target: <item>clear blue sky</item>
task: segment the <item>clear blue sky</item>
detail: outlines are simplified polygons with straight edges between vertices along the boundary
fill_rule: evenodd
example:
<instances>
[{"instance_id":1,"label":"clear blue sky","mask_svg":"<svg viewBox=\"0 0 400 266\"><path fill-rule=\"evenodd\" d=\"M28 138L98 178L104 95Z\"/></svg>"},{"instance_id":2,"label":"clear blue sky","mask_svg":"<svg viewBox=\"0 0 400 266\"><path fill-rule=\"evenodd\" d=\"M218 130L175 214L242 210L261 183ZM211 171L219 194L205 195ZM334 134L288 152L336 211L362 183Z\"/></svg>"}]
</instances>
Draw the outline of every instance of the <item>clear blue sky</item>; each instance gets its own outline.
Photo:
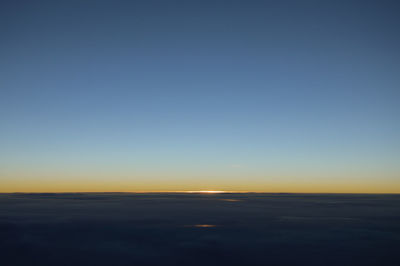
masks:
<instances>
[{"instance_id":1,"label":"clear blue sky","mask_svg":"<svg viewBox=\"0 0 400 266\"><path fill-rule=\"evenodd\" d=\"M348 191L343 186L349 186L355 191L400 192L400 92L400 4L396 1L1 1L0 12L0 177L4 191L53 190L92 190L100 183L112 190L177 190L194 189L286 191L328 191L331 186L338 191Z\"/></svg>"}]
</instances>

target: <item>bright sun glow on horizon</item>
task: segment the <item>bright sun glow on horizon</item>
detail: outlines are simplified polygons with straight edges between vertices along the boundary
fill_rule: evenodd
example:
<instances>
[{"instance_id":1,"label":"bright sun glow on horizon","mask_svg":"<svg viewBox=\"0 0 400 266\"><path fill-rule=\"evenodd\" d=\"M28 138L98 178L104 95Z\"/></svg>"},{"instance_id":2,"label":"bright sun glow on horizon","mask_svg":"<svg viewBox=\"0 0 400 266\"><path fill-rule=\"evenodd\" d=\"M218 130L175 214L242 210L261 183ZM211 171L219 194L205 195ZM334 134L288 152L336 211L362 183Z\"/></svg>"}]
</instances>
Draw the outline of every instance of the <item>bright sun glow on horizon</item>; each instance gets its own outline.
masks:
<instances>
[{"instance_id":1,"label":"bright sun glow on horizon","mask_svg":"<svg viewBox=\"0 0 400 266\"><path fill-rule=\"evenodd\" d=\"M209 190L202 190L198 191L187 191L187 193L208 193L212 194L223 193L229 193L229 191L225 191Z\"/></svg>"}]
</instances>

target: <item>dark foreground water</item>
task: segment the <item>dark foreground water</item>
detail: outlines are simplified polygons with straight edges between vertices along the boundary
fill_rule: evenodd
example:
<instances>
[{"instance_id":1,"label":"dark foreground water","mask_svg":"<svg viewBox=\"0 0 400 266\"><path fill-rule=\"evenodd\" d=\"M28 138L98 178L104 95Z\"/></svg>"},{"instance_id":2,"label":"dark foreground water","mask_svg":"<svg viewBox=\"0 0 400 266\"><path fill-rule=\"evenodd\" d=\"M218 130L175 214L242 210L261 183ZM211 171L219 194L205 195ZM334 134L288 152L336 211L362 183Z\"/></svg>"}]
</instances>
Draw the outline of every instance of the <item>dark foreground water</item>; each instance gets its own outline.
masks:
<instances>
[{"instance_id":1,"label":"dark foreground water","mask_svg":"<svg viewBox=\"0 0 400 266\"><path fill-rule=\"evenodd\" d=\"M42 266L75 265L207 265L364 265L378 265L383 266L400 265L400 195L270 194L138 194L117 193L89 194L0 194L0 265L38 265Z\"/></svg>"}]
</instances>

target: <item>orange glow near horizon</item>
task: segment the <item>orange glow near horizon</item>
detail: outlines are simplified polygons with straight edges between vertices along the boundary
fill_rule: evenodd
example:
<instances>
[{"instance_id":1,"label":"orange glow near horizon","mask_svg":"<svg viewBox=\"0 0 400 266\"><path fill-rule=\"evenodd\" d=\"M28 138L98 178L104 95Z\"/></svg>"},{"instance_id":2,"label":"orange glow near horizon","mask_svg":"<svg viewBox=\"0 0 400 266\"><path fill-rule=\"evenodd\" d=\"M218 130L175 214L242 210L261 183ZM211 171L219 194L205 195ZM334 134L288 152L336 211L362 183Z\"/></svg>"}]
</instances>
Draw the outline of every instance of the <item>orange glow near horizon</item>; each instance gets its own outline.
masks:
<instances>
[{"instance_id":1,"label":"orange glow near horizon","mask_svg":"<svg viewBox=\"0 0 400 266\"><path fill-rule=\"evenodd\" d=\"M61 173L47 173L43 174L33 171L29 173L4 172L0 174L0 193L39 193L98 192L155 193L195 193L208 194L231 193L244 193L248 192L259 193L389 193L393 194L400 193L400 180L393 175L380 179L362 174L353 175L350 179L343 174L328 176L324 175L316 176L302 174L280 175L273 175L235 176L231 178L229 174L222 175L218 178L191 174L186 175L171 173L161 173L137 175L121 175L109 173L100 174L96 173L81 174Z\"/></svg>"},{"instance_id":2,"label":"orange glow near horizon","mask_svg":"<svg viewBox=\"0 0 400 266\"><path fill-rule=\"evenodd\" d=\"M224 193L228 193L231 191L226 191L210 190L202 190L198 191L184 191L187 193L198 193L213 194Z\"/></svg>"}]
</instances>

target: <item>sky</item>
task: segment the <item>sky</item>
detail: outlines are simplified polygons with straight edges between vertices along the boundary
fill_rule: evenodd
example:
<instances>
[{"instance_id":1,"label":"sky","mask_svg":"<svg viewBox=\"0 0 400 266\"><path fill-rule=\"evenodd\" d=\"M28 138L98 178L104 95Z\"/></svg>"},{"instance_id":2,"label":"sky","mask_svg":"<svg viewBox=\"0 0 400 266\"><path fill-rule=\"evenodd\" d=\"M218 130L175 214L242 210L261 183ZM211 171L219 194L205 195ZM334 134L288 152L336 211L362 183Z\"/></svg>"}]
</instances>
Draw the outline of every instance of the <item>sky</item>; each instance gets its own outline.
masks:
<instances>
[{"instance_id":1,"label":"sky","mask_svg":"<svg viewBox=\"0 0 400 266\"><path fill-rule=\"evenodd\" d=\"M315 192L400 193L400 16L400 4L396 1L207 1L10 1L0 2L0 192L159 191L212 190L270 192Z\"/></svg>"}]
</instances>

